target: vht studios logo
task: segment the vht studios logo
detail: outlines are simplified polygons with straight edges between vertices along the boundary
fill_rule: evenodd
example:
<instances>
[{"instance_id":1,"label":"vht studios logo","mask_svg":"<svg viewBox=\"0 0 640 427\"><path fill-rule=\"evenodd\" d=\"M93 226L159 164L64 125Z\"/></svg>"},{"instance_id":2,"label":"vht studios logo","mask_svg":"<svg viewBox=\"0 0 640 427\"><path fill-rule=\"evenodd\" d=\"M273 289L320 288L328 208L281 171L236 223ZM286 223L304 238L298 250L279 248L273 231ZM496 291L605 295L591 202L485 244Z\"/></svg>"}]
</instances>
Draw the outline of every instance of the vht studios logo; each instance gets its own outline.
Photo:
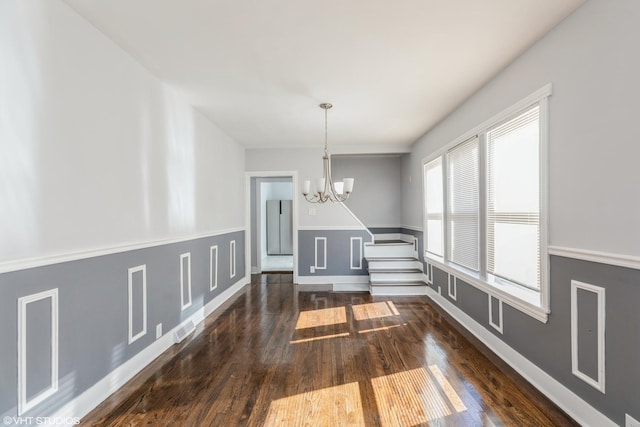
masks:
<instances>
[{"instance_id":1,"label":"vht studios logo","mask_svg":"<svg viewBox=\"0 0 640 427\"><path fill-rule=\"evenodd\" d=\"M5 416L3 419L3 424L6 425L76 425L80 423L80 417L27 417Z\"/></svg>"}]
</instances>

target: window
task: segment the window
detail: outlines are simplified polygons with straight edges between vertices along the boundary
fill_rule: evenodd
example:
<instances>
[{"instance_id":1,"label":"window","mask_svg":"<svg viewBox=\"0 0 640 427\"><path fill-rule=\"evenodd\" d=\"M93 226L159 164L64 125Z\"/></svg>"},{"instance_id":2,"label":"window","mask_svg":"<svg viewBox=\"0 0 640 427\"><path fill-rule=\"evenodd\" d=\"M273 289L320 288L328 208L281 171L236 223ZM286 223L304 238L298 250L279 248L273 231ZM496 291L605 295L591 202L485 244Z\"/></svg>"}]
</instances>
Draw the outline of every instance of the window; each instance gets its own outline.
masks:
<instances>
[{"instance_id":1,"label":"window","mask_svg":"<svg viewBox=\"0 0 640 427\"><path fill-rule=\"evenodd\" d=\"M479 271L479 147L478 138L474 138L451 149L446 156L447 162L447 259L458 265L475 271Z\"/></svg>"},{"instance_id":2,"label":"window","mask_svg":"<svg viewBox=\"0 0 640 427\"><path fill-rule=\"evenodd\" d=\"M542 171L546 171L546 101L551 92L549 85L470 132L424 162L424 215L425 255L429 262L506 301L545 322L548 311L548 294L546 272L547 263L545 218L546 176Z\"/></svg>"},{"instance_id":3,"label":"window","mask_svg":"<svg viewBox=\"0 0 640 427\"><path fill-rule=\"evenodd\" d=\"M539 245L540 225L539 152L539 108L536 106L515 118L488 131L487 133L487 272L492 275L536 290L540 289L540 249Z\"/></svg>"},{"instance_id":4,"label":"window","mask_svg":"<svg viewBox=\"0 0 640 427\"><path fill-rule=\"evenodd\" d=\"M442 158L439 157L424 165L425 195L425 219L427 232L426 251L436 256L443 257L443 247L443 181Z\"/></svg>"}]
</instances>

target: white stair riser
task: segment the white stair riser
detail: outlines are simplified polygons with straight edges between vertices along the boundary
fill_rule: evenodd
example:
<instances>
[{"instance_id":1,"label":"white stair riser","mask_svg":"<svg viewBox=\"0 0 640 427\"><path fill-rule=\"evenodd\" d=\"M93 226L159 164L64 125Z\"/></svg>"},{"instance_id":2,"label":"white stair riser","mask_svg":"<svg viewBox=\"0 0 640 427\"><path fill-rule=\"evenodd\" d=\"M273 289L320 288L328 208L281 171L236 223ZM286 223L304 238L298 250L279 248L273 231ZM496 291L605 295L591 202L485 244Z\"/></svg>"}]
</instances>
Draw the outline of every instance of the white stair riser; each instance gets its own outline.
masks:
<instances>
[{"instance_id":1,"label":"white stair riser","mask_svg":"<svg viewBox=\"0 0 640 427\"><path fill-rule=\"evenodd\" d=\"M392 260L386 260L384 261L368 261L368 268L373 270L382 269L388 269L392 270L399 269L418 269L423 271L423 264L419 261Z\"/></svg>"},{"instance_id":2,"label":"white stair riser","mask_svg":"<svg viewBox=\"0 0 640 427\"><path fill-rule=\"evenodd\" d=\"M369 292L373 295L427 295L427 286L387 286L375 285L371 284Z\"/></svg>"},{"instance_id":3,"label":"white stair riser","mask_svg":"<svg viewBox=\"0 0 640 427\"><path fill-rule=\"evenodd\" d=\"M423 273L421 272L401 273L403 272L386 272L382 273L378 272L370 272L370 282L391 281L395 281L399 282L406 281L413 281L411 282L420 281L423 279Z\"/></svg>"},{"instance_id":4,"label":"white stair riser","mask_svg":"<svg viewBox=\"0 0 640 427\"><path fill-rule=\"evenodd\" d=\"M374 242L378 241L391 240L403 240L402 237L403 235L400 233L388 233L384 234L375 234L374 237Z\"/></svg>"},{"instance_id":5,"label":"white stair riser","mask_svg":"<svg viewBox=\"0 0 640 427\"><path fill-rule=\"evenodd\" d=\"M365 258L380 257L387 257L391 258L396 257L401 258L414 256L413 245L364 245L364 254Z\"/></svg>"}]
</instances>

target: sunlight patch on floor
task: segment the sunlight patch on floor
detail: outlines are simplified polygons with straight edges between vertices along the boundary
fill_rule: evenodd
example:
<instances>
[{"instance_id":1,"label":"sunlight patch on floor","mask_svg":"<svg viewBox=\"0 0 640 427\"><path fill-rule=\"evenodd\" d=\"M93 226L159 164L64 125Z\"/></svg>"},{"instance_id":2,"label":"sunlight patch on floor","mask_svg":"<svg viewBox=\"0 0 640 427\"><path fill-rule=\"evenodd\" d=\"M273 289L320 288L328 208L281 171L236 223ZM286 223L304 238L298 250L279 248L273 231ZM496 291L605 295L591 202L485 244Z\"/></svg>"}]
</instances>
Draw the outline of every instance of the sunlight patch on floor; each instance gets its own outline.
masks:
<instances>
[{"instance_id":1,"label":"sunlight patch on floor","mask_svg":"<svg viewBox=\"0 0 640 427\"><path fill-rule=\"evenodd\" d=\"M456 412L462 412L468 410L459 396L446 378L441 371L438 366L434 365L430 365L429 369L436 380L444 392L449 401L454 408Z\"/></svg>"},{"instance_id":2,"label":"sunlight patch on floor","mask_svg":"<svg viewBox=\"0 0 640 427\"><path fill-rule=\"evenodd\" d=\"M360 426L365 426L362 406L358 382L341 385L308 392L272 401L264 425L268 426L320 426L333 427L337 425Z\"/></svg>"},{"instance_id":3,"label":"sunlight patch on floor","mask_svg":"<svg viewBox=\"0 0 640 427\"><path fill-rule=\"evenodd\" d=\"M391 300L390 301L379 302L357 305L353 305L352 308L355 320L362 321L360 320L374 319L378 318L396 316L400 314Z\"/></svg>"},{"instance_id":4,"label":"sunlight patch on floor","mask_svg":"<svg viewBox=\"0 0 640 427\"><path fill-rule=\"evenodd\" d=\"M460 413L461 406L453 403L461 400L450 385L444 397L436 383L424 367L371 379L380 417L381 426L408 427L449 416L452 412L447 400L451 401L453 407Z\"/></svg>"},{"instance_id":5,"label":"sunlight patch on floor","mask_svg":"<svg viewBox=\"0 0 640 427\"><path fill-rule=\"evenodd\" d=\"M350 335L348 332L344 332L346 333L330 334L331 335L317 336L308 338L304 338L293 340L290 341L290 344L296 344L315 341L332 338L348 337Z\"/></svg>"},{"instance_id":6,"label":"sunlight patch on floor","mask_svg":"<svg viewBox=\"0 0 640 427\"><path fill-rule=\"evenodd\" d=\"M295 328L296 330L301 329L332 325L347 323L346 311L344 307L336 307L334 308L330 308L313 310L300 312Z\"/></svg>"},{"instance_id":7,"label":"sunlight patch on floor","mask_svg":"<svg viewBox=\"0 0 640 427\"><path fill-rule=\"evenodd\" d=\"M408 323L403 323L403 324L380 327L368 329L364 329L357 332L361 334L367 333L383 331L388 330L402 326L406 326L407 324Z\"/></svg>"}]
</instances>

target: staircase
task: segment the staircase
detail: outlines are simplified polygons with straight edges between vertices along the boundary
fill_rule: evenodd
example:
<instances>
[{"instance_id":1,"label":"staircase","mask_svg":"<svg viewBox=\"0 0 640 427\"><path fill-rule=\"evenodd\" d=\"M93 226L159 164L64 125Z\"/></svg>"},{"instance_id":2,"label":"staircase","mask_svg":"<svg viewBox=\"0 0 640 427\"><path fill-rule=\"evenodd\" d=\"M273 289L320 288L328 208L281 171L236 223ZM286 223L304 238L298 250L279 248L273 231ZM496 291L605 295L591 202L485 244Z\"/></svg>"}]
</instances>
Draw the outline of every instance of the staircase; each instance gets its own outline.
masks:
<instances>
[{"instance_id":1,"label":"staircase","mask_svg":"<svg viewBox=\"0 0 640 427\"><path fill-rule=\"evenodd\" d=\"M375 243L367 243L364 247L364 256L368 263L368 270L370 277L370 285L369 290L372 295L426 295L427 286L423 279L423 264L418 260L416 251L413 243L402 240L391 240L375 239Z\"/></svg>"}]
</instances>

